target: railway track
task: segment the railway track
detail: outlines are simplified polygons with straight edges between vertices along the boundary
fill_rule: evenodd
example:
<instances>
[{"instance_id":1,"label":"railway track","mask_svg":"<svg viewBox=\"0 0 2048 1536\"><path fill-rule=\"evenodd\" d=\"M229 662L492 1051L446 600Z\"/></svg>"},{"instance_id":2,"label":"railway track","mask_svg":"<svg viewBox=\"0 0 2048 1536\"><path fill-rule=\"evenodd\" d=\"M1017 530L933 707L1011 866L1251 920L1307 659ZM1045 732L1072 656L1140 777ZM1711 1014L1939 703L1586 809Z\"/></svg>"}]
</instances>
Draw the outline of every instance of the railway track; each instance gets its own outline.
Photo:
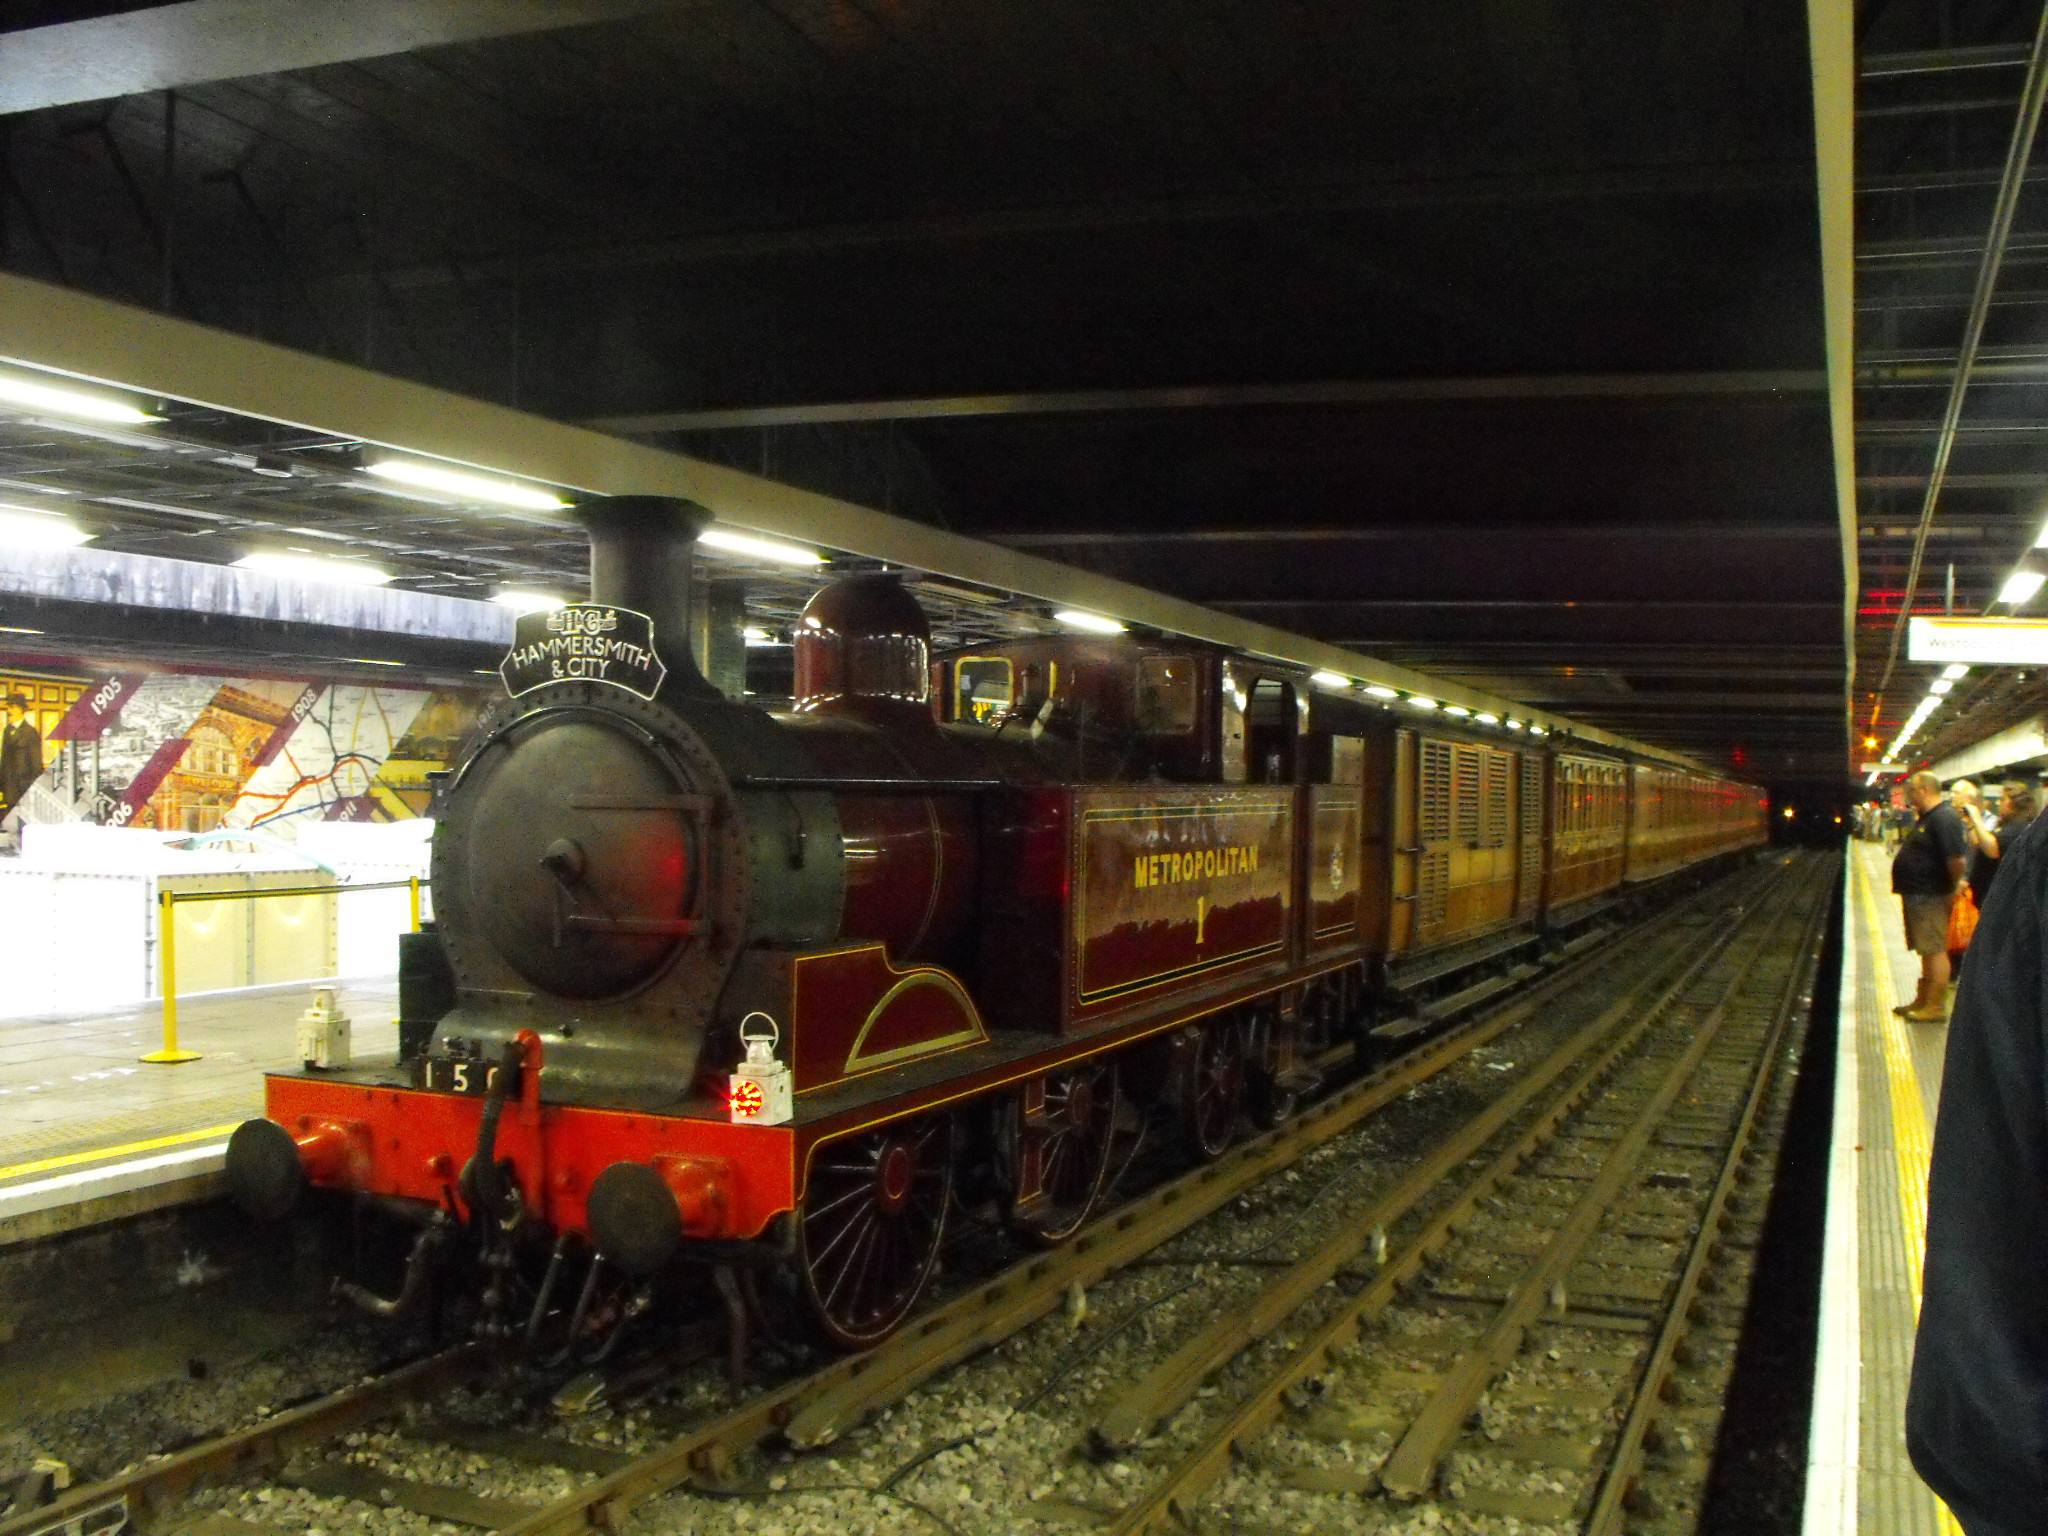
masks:
<instances>
[{"instance_id":1,"label":"railway track","mask_svg":"<svg viewBox=\"0 0 2048 1536\"><path fill-rule=\"evenodd\" d=\"M1754 1245L1765 1195L1755 1184L1782 1127L1788 1045L1810 988L1823 912L1816 867L1693 967L1621 1036L1600 1043L1589 1030L1358 1218L1373 1235L1411 1216L1413 1228L1354 1277L1358 1283L1172 1455L1170 1467L1110 1525L1115 1534L1202 1529L1198 1496L1235 1479L1314 1527L1316 1501L1377 1496L1608 1536L1626 1526L1688 1530L1704 1483L1747 1281L1742 1254ZM1274 1281L1250 1312L1216 1322L1116 1399L1091 1430L1104 1450L1127 1449L1254 1343L1284 1329L1362 1254L1356 1232L1340 1234ZM1511 1135L1498 1133L1542 1085L1569 1072L1571 1085Z\"/></svg>"},{"instance_id":2,"label":"railway track","mask_svg":"<svg viewBox=\"0 0 2048 1536\"><path fill-rule=\"evenodd\" d=\"M617 1528L631 1510L685 1485L736 1503L817 1486L797 1476L774 1488L757 1454L763 1443L804 1449L825 1446L933 1378L1062 1310L1107 1277L1130 1269L1276 1174L1343 1137L1417 1086L1474 1057L1627 953L1638 969L1596 1019L1572 1035L1577 1050L1522 1074L1485 1114L1383 1194L1376 1220L1327 1222L1347 1235L1278 1271L1256 1311L1181 1347L1090 1427L1097 1452L1113 1454L1143 1440L1232 1358L1286 1328L1300 1309L1272 1299L1294 1294L1302 1304L1375 1276L1362 1294L1388 1297L1456 1232L1474 1242L1471 1217L1449 1220L1438 1191L1444 1179L1492 1138L1538 1120L1561 1128L1595 1089L1570 1073L1592 1051L1619 1073L1632 1048L1656 1034L1650 1022L1691 1008L1691 990L1717 983L1754 926L1752 912L1710 923L1680 907L1634 933L1632 943L1583 954L1512 1000L1317 1102L1282 1127L1124 1204L1059 1251L1035 1255L947 1297L880 1348L756 1390L736 1407L707 1406L715 1373L708 1341L697 1368L657 1361L621 1368L610 1389L629 1403L663 1375L694 1368L701 1378L690 1407L611 1419L610 1445L583 1433L463 1419L459 1396L501 1370L502 1356L473 1346L444 1353L0 1520L0 1536L109 1536L122 1525L193 1536L253 1536L306 1525L265 1518L280 1489L319 1497L342 1519L365 1508L405 1512L419 1529L428 1521L535 1536ZM1184 1519L1194 1497L1249 1450L1251 1434L1300 1394L1300 1371L1208 1452L1101 1522L1136 1531ZM1719 894L1786 903L1798 881L1758 875ZM1500 1304L1477 1287L1459 1297L1446 1273L1425 1304L1450 1310ZM1443 1228L1432 1247L1398 1247L1403 1214ZM1634 1441L1653 1451L1664 1428L1647 1419ZM896 1484L861 1491L914 1504ZM1462 1419L1447 1397L1435 1418ZM1506 1300L1527 1311L1527 1286ZM1549 1305L1555 1288L1538 1285L1537 1302ZM196 1488L218 1491L186 1504Z\"/></svg>"}]
</instances>

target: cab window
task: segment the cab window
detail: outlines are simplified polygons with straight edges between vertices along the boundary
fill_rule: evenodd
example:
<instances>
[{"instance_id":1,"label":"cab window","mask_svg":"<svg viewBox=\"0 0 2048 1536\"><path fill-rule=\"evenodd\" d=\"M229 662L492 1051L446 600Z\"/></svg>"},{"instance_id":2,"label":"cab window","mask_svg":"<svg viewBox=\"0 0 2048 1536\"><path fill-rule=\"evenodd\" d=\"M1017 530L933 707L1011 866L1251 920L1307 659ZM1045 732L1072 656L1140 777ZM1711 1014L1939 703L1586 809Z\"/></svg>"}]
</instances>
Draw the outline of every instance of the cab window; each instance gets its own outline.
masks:
<instances>
[{"instance_id":1,"label":"cab window","mask_svg":"<svg viewBox=\"0 0 2048 1536\"><path fill-rule=\"evenodd\" d=\"M1273 784L1288 783L1294 780L1298 708L1293 684L1265 677L1255 682L1245 711L1246 777L1250 782Z\"/></svg>"},{"instance_id":2,"label":"cab window","mask_svg":"<svg viewBox=\"0 0 2048 1536\"><path fill-rule=\"evenodd\" d=\"M1196 722L1198 704L1194 662L1188 657L1154 657L1143 657L1137 662L1135 714L1137 728L1141 733L1182 735L1192 731Z\"/></svg>"},{"instance_id":3,"label":"cab window","mask_svg":"<svg viewBox=\"0 0 2048 1536\"><path fill-rule=\"evenodd\" d=\"M992 724L1010 711L1013 699L1013 667L1009 659L1000 657L963 657L955 664L955 694L953 719L980 724Z\"/></svg>"}]
</instances>

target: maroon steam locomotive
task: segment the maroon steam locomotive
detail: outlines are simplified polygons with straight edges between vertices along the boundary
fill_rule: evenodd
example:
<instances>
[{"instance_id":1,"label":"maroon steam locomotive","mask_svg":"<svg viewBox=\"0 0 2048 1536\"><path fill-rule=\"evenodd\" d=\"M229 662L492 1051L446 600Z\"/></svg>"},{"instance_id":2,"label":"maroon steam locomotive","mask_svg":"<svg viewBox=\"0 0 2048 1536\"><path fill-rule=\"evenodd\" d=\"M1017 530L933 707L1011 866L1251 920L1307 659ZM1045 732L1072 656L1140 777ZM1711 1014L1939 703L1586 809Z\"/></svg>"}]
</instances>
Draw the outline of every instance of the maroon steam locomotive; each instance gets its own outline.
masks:
<instances>
[{"instance_id":1,"label":"maroon steam locomotive","mask_svg":"<svg viewBox=\"0 0 2048 1536\"><path fill-rule=\"evenodd\" d=\"M1286 1116L1333 1040L1371 1021L1393 1035L1503 986L1503 973L1625 891L1764 840L1762 799L1751 787L1312 687L1299 669L1164 636L1034 638L932 662L925 616L894 577L857 575L817 593L795 629L795 710L778 716L718 694L689 658L689 572L702 509L656 498L613 498L579 510L592 539L592 602L522 622L501 705L442 787L434 845L435 941L407 948L400 978L405 1046L398 1060L269 1076L265 1117L238 1128L227 1156L231 1188L251 1212L281 1215L307 1185L352 1192L420 1227L396 1298L356 1297L386 1313L406 1309L450 1263L480 1278L480 1328L507 1334L562 1313L587 1331L600 1281L643 1288L687 1263L765 1268L836 1345L869 1345L899 1325L929 1278L964 1169L1025 1238L1056 1243L1082 1224L1105 1186L1124 1103L1166 1121L1196 1158L1220 1155L1247 1122ZM586 1276L572 1308L556 1282L577 1263Z\"/></svg>"}]
</instances>

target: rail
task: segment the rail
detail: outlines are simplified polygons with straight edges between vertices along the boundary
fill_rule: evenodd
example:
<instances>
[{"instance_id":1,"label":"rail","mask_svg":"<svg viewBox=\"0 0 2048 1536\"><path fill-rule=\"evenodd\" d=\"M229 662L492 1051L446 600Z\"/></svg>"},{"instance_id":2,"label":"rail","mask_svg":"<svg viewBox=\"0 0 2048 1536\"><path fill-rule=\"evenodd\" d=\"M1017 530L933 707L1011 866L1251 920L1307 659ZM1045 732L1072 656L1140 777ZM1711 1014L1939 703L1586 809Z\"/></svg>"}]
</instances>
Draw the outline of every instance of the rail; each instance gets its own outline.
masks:
<instances>
[{"instance_id":1,"label":"rail","mask_svg":"<svg viewBox=\"0 0 2048 1536\"><path fill-rule=\"evenodd\" d=\"M282 887L270 889L193 892L159 889L158 898L160 946L159 954L162 1000L162 1048L139 1057L142 1062L156 1064L178 1064L202 1059L202 1053L179 1048L177 1029L177 1001L175 945L175 907L196 902L296 897L406 888L410 894L410 928L414 933L420 931L422 878L415 876L406 879L363 883Z\"/></svg>"},{"instance_id":2,"label":"rail","mask_svg":"<svg viewBox=\"0 0 2048 1536\"><path fill-rule=\"evenodd\" d=\"M1620 1033L1589 1049L1627 1009L1627 1000L1573 1038L1546 1067L1479 1117L1250 1303L1200 1330L1170 1358L1112 1400L1090 1429L1097 1449L1114 1454L1140 1441L1225 1365L1305 1313L1324 1284L1348 1272L1365 1281L1276 1362L1265 1367L1152 1487L1108 1524L1110 1536L1182 1529L1195 1500L1237 1466L1301 1477L1287 1486L1408 1500L1430 1495L1456 1433L1520 1349L1535 1319L1569 1305L1565 1279L1682 1093L1720 1045L1724 1021L1792 917L1800 929L1795 951L1817 957L1821 903L1810 901L1802 922L1796 889L1759 914L1741 952L1730 950L1734 927L1724 931ZM1572 1123L1618 1083L1617 1069L1654 1040L1652 1029L1665 1031L1655 1085L1644 1082L1626 1117L1597 1134L1603 1153L1580 1194L1496 1304L1467 1297L1473 1311L1492 1307L1485 1332L1458 1358L1430 1377L1429 1400L1413 1413L1394 1414L1390 1400L1375 1405L1390 1422L1404 1425L1382 1466L1303 1470L1256 1443L1289 1414L1291 1399L1312 1379L1346 1377L1363 1370L1362 1338L1409 1288L1442 1263L1448 1245L1516 1180L1540 1172L1538 1153L1565 1140ZM1618 1413L1623 1429L1610 1448L1585 1531L1615 1536L1631 1493L1707 1269L1715 1256L1797 997L1811 977L1811 961L1776 983L1768 1037L1745 1043L1742 1106L1662 1312L1652 1354ZM1495 1152L1395 1253L1383 1250L1393 1222L1448 1190L1447 1180L1565 1069L1575 1069L1572 1086ZM1688 1029L1673 1031L1670 1011L1722 955L1735 965ZM1524 1496L1514 1514L1577 1528L1578 1498ZM1316 1400L1325 1415L1342 1415L1342 1388Z\"/></svg>"}]
</instances>

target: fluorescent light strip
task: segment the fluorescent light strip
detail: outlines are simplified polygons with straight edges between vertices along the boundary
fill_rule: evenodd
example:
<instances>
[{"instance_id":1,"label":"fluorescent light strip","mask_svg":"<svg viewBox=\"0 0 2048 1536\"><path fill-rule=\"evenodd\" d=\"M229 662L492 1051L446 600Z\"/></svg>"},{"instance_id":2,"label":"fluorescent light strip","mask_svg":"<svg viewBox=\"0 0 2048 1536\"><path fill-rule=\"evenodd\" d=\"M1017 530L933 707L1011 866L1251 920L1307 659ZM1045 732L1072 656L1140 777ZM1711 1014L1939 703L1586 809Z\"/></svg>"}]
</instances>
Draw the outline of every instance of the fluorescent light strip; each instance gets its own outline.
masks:
<instances>
[{"instance_id":1,"label":"fluorescent light strip","mask_svg":"<svg viewBox=\"0 0 2048 1536\"><path fill-rule=\"evenodd\" d=\"M1316 671L1311 678L1312 685L1333 690L1349 690L1352 685L1352 679L1330 671Z\"/></svg>"},{"instance_id":2,"label":"fluorescent light strip","mask_svg":"<svg viewBox=\"0 0 2048 1536\"><path fill-rule=\"evenodd\" d=\"M532 590L512 588L501 588L494 592L489 599L492 603L509 608L521 615L536 612L551 611L565 607L567 600L558 595Z\"/></svg>"},{"instance_id":3,"label":"fluorescent light strip","mask_svg":"<svg viewBox=\"0 0 2048 1536\"><path fill-rule=\"evenodd\" d=\"M1945 668L1941 675L1943 679L1951 681L1959 680L1967 675L1970 669L1967 664L1952 664Z\"/></svg>"},{"instance_id":4,"label":"fluorescent light strip","mask_svg":"<svg viewBox=\"0 0 2048 1536\"><path fill-rule=\"evenodd\" d=\"M1056 612L1053 616L1055 621L1075 630L1101 634L1117 634L1126 632L1126 626L1120 621L1084 611L1067 609Z\"/></svg>"},{"instance_id":5,"label":"fluorescent light strip","mask_svg":"<svg viewBox=\"0 0 2048 1536\"><path fill-rule=\"evenodd\" d=\"M1390 700L1399 698L1399 690L1380 684L1367 684L1364 690L1367 695L1381 699Z\"/></svg>"},{"instance_id":6,"label":"fluorescent light strip","mask_svg":"<svg viewBox=\"0 0 2048 1536\"><path fill-rule=\"evenodd\" d=\"M93 537L65 518L0 504L0 547L23 549L56 549L76 547Z\"/></svg>"},{"instance_id":7,"label":"fluorescent light strip","mask_svg":"<svg viewBox=\"0 0 2048 1536\"><path fill-rule=\"evenodd\" d=\"M92 421L122 424L143 424L162 420L126 402L72 388L38 382L15 375L0 375L0 402Z\"/></svg>"},{"instance_id":8,"label":"fluorescent light strip","mask_svg":"<svg viewBox=\"0 0 2048 1536\"><path fill-rule=\"evenodd\" d=\"M1499 717L1491 712L1481 712L1475 716L1478 723L1490 725L1496 725L1500 723Z\"/></svg>"},{"instance_id":9,"label":"fluorescent light strip","mask_svg":"<svg viewBox=\"0 0 2048 1536\"><path fill-rule=\"evenodd\" d=\"M451 467L402 459L388 459L366 464L363 470L369 475L470 501L486 502L522 510L545 511L565 511L570 504L556 495L533 484L499 479Z\"/></svg>"},{"instance_id":10,"label":"fluorescent light strip","mask_svg":"<svg viewBox=\"0 0 2048 1536\"><path fill-rule=\"evenodd\" d=\"M825 557L816 550L791 543L719 527L706 528L699 536L698 543L708 548L768 562L812 567L825 564Z\"/></svg>"},{"instance_id":11,"label":"fluorescent light strip","mask_svg":"<svg viewBox=\"0 0 2048 1536\"><path fill-rule=\"evenodd\" d=\"M1439 708L1438 701L1426 696L1412 695L1405 701L1415 708L1426 710L1435 710Z\"/></svg>"},{"instance_id":12,"label":"fluorescent light strip","mask_svg":"<svg viewBox=\"0 0 2048 1536\"><path fill-rule=\"evenodd\" d=\"M234 562L236 566L276 575L306 580L354 585L382 585L394 579L390 572L364 562L332 559L288 552L254 552Z\"/></svg>"},{"instance_id":13,"label":"fluorescent light strip","mask_svg":"<svg viewBox=\"0 0 2048 1536\"><path fill-rule=\"evenodd\" d=\"M2024 604L2029 601L2037 594L2048 577L2037 571L2019 570L2010 575L1999 592L1996 601L2016 606Z\"/></svg>"},{"instance_id":14,"label":"fluorescent light strip","mask_svg":"<svg viewBox=\"0 0 2048 1536\"><path fill-rule=\"evenodd\" d=\"M1444 713L1452 716L1470 718L1472 714L1471 710L1463 706L1453 704L1444 706Z\"/></svg>"}]
</instances>

